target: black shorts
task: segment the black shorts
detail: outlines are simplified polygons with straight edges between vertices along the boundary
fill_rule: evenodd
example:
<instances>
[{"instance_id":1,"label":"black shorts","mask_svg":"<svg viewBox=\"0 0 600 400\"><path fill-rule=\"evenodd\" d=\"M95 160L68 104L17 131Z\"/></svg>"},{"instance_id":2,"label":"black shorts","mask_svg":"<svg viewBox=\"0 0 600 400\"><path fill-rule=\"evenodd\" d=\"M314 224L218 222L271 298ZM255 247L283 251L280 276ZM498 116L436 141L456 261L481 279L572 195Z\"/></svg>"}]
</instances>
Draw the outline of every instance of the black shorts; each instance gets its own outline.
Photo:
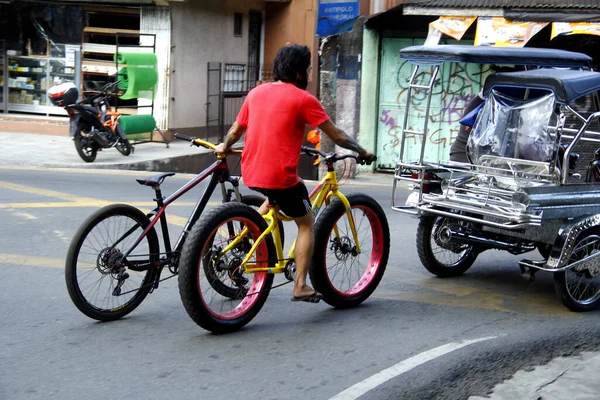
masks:
<instances>
[{"instance_id":1,"label":"black shorts","mask_svg":"<svg viewBox=\"0 0 600 400\"><path fill-rule=\"evenodd\" d=\"M271 205L278 205L281 211L286 215L293 218L299 218L304 216L312 210L307 189L305 185L301 182L291 187L283 189L270 189L251 187L251 189L259 192L267 196Z\"/></svg>"}]
</instances>

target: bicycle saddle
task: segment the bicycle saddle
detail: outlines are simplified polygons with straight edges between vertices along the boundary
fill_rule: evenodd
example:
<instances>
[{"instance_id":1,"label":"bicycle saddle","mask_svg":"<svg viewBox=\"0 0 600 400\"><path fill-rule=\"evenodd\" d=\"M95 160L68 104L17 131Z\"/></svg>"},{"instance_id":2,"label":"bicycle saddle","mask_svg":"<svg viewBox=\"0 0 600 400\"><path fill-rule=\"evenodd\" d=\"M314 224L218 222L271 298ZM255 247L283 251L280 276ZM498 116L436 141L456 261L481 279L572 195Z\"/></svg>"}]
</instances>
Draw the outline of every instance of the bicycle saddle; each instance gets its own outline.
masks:
<instances>
[{"instance_id":1,"label":"bicycle saddle","mask_svg":"<svg viewBox=\"0 0 600 400\"><path fill-rule=\"evenodd\" d=\"M175 173L173 172L169 172L167 173L163 173L155 176L147 180L141 179L136 179L137 182L142 185L150 186L154 186L161 185L165 178L175 175Z\"/></svg>"}]
</instances>

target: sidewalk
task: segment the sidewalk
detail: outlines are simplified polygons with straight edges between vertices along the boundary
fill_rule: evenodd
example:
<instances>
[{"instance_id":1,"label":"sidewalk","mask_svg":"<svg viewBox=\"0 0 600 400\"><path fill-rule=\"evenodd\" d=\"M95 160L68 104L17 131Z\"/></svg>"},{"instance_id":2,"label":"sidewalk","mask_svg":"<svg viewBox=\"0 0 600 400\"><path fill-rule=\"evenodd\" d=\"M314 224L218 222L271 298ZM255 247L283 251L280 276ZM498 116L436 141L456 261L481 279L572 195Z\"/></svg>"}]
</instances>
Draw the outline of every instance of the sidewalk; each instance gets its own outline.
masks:
<instances>
[{"instance_id":1,"label":"sidewalk","mask_svg":"<svg viewBox=\"0 0 600 400\"><path fill-rule=\"evenodd\" d=\"M557 400L594 400L600 398L600 382L598 375L600 368L600 352L584 352L579 355L570 357L560 357L543 366L539 366L531 370L519 371L510 379L496 386L489 397L471 396L469 400Z\"/></svg>"},{"instance_id":2,"label":"sidewalk","mask_svg":"<svg viewBox=\"0 0 600 400\"><path fill-rule=\"evenodd\" d=\"M0 148L2 152L0 159L0 165L7 166L34 167L67 168L134 169L141 169L145 163L149 170L157 170L155 163L164 163L174 158L197 155L203 153L208 153L208 150L191 146L188 142L178 140L170 143L168 149L164 143L145 143L135 146L135 151L132 155L125 157L115 149L104 149L98 152L96 161L89 163L84 162L77 153L71 137L39 134L13 133L0 132Z\"/></svg>"},{"instance_id":3,"label":"sidewalk","mask_svg":"<svg viewBox=\"0 0 600 400\"><path fill-rule=\"evenodd\" d=\"M215 160L210 151L201 147L190 146L188 142L180 140L175 140L169 143L169 148L163 143L143 143L135 146L135 150L132 155L125 157L115 149L104 149L98 152L96 160L91 163L86 163L78 156L71 137L64 136L37 134L0 132L0 166L60 168L74 169L99 169L161 171L165 172L176 171L183 173L197 173ZM360 172L355 179L350 180L344 185L377 186L391 187L393 178L391 174Z\"/></svg>"}]
</instances>

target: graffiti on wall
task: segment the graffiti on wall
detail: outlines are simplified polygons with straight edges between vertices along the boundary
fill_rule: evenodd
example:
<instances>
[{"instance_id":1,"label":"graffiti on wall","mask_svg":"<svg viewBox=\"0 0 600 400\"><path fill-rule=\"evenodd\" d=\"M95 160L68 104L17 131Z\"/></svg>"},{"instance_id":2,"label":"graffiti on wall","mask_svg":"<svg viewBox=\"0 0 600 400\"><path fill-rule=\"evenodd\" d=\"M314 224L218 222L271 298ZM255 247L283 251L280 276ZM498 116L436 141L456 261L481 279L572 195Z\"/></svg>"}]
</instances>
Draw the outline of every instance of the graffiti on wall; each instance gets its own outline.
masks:
<instances>
[{"instance_id":1,"label":"graffiti on wall","mask_svg":"<svg viewBox=\"0 0 600 400\"><path fill-rule=\"evenodd\" d=\"M464 108L472 98L478 94L486 77L491 71L490 66L464 63L446 63L441 66L434 82L431 97L430 111L427 126L425 159L433 161L448 160L450 147L456 138L459 130L459 121L462 117ZM387 39L384 44L385 49L380 76L380 92L377 143L378 156L382 162L384 168L394 168L399 158L401 134L406 114L409 81L413 72L413 64L397 57L398 51L407 45L418 44L406 39ZM412 89L410 111L408 115L408 130L422 131L424 127L424 119L428 99L425 91ZM408 135L405 147L405 159L418 159L421 149L422 135ZM429 84L433 73L433 68L424 67L419 69L416 83L423 85Z\"/></svg>"},{"instance_id":2,"label":"graffiti on wall","mask_svg":"<svg viewBox=\"0 0 600 400\"><path fill-rule=\"evenodd\" d=\"M427 140L425 158L436 162L448 158L449 148L456 138L459 130L459 121L463 115L463 110L471 99L479 93L484 79L490 72L490 67L470 64L449 63L441 67L432 89L431 100L426 139ZM404 61L397 69L395 76L395 82L384 89L384 99L393 100L380 103L379 128L378 140L385 159L390 159L392 168L399 156L402 127L404 123L409 81L412 71L412 65ZM423 90L413 89L412 93L408 118L408 129L422 131L424 127L424 118L427 107L427 93ZM405 156L409 159L417 159L421 149L421 136L408 134L405 146ZM417 76L417 83L426 85L430 82L434 68L425 68L420 70Z\"/></svg>"}]
</instances>

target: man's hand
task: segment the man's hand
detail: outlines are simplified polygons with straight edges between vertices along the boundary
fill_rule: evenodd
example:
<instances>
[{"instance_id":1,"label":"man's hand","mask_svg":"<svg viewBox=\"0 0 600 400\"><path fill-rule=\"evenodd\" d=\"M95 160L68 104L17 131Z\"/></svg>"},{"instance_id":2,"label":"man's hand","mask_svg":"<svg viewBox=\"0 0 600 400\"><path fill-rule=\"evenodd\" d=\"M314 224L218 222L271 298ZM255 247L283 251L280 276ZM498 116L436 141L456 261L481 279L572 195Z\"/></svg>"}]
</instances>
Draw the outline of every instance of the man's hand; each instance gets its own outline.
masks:
<instances>
[{"instance_id":1,"label":"man's hand","mask_svg":"<svg viewBox=\"0 0 600 400\"><path fill-rule=\"evenodd\" d=\"M357 163L364 164L370 165L375 158L376 158L374 153L372 153L367 151L363 153L358 155Z\"/></svg>"},{"instance_id":2,"label":"man's hand","mask_svg":"<svg viewBox=\"0 0 600 400\"><path fill-rule=\"evenodd\" d=\"M214 152L217 156L221 156L221 155L225 156L229 151L230 150L225 143L219 143L215 148Z\"/></svg>"},{"instance_id":3,"label":"man's hand","mask_svg":"<svg viewBox=\"0 0 600 400\"><path fill-rule=\"evenodd\" d=\"M349 136L329 120L318 126L335 144L359 154L358 162L362 164L365 163L370 164L376 156L374 154L369 152L365 149L353 138Z\"/></svg>"},{"instance_id":4,"label":"man's hand","mask_svg":"<svg viewBox=\"0 0 600 400\"><path fill-rule=\"evenodd\" d=\"M229 151L230 151L232 146L238 141L245 132L245 128L239 125L237 121L235 121L230 129L228 133L225 137L225 141L216 146L214 153L218 156L226 156Z\"/></svg>"}]
</instances>

